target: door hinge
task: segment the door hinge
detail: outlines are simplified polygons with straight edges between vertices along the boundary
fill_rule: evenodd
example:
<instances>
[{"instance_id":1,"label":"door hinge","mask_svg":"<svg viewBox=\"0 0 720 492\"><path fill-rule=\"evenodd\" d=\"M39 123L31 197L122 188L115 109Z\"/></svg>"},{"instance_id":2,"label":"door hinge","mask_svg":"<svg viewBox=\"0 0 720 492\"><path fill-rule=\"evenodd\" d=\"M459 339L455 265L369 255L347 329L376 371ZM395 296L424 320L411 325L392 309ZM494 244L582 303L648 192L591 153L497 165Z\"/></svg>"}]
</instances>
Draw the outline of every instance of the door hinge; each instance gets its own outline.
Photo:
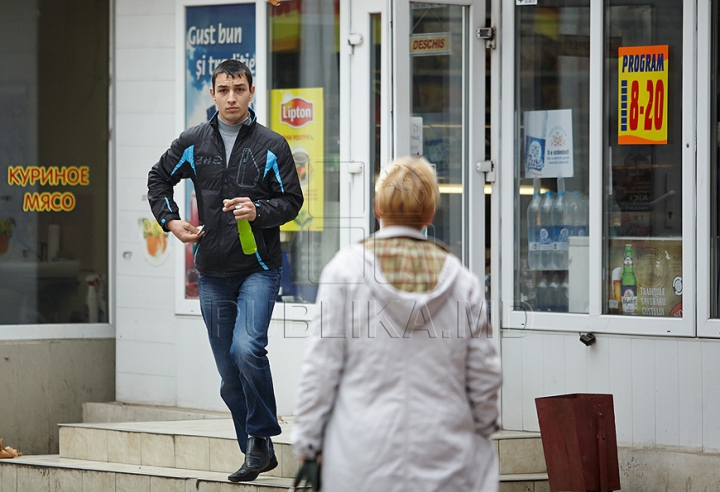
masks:
<instances>
[{"instance_id":1,"label":"door hinge","mask_svg":"<svg viewBox=\"0 0 720 492\"><path fill-rule=\"evenodd\" d=\"M496 31L495 27L490 27L476 28L476 38L485 40L486 48L491 49L496 49L496 43L495 39Z\"/></svg>"},{"instance_id":2,"label":"door hinge","mask_svg":"<svg viewBox=\"0 0 720 492\"><path fill-rule=\"evenodd\" d=\"M476 171L479 172L485 173L485 181L488 183L495 183L495 165L494 161L490 160L486 160L484 161L478 161L475 166Z\"/></svg>"}]
</instances>

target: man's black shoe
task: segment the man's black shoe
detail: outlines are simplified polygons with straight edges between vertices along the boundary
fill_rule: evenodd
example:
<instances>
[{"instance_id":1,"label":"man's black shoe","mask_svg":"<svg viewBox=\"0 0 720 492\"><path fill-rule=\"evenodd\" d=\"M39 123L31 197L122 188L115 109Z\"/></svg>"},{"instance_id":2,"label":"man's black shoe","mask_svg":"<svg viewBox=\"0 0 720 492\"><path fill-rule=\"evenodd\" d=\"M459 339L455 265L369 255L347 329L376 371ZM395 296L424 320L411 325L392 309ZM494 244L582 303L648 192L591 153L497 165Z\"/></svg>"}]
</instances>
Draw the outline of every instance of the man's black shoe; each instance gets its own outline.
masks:
<instances>
[{"instance_id":1,"label":"man's black shoe","mask_svg":"<svg viewBox=\"0 0 720 492\"><path fill-rule=\"evenodd\" d=\"M228 480L232 482L245 482L255 480L259 474L269 471L277 467L278 463L275 455L270 455L269 445L270 443L270 438L263 438L249 437L248 440L247 450L244 463L240 469L228 476Z\"/></svg>"}]
</instances>

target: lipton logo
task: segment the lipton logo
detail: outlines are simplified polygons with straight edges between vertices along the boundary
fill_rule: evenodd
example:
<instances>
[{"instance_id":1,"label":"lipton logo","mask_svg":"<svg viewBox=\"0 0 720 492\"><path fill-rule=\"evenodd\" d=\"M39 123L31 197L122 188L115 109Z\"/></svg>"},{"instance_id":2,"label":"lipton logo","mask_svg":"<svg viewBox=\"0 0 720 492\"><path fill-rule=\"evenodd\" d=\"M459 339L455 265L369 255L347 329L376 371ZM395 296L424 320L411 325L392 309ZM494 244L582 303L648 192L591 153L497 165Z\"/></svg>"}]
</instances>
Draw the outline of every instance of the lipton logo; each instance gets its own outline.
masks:
<instances>
[{"instance_id":1,"label":"lipton logo","mask_svg":"<svg viewBox=\"0 0 720 492\"><path fill-rule=\"evenodd\" d=\"M290 126L295 128L299 128L313 121L313 103L312 103L301 98L295 98L281 105L281 121Z\"/></svg>"}]
</instances>

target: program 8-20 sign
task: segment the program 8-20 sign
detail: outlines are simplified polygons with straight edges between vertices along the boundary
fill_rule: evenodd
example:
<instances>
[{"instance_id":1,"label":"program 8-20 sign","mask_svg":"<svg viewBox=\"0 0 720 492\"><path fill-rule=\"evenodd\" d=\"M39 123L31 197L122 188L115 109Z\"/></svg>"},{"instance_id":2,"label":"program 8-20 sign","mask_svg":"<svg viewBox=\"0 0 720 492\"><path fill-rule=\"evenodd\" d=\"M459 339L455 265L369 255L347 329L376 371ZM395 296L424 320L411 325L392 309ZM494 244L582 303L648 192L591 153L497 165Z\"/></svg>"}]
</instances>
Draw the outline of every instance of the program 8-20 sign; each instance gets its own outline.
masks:
<instances>
[{"instance_id":1,"label":"program 8-20 sign","mask_svg":"<svg viewBox=\"0 0 720 492\"><path fill-rule=\"evenodd\" d=\"M618 53L618 145L644 144L667 144L668 112L668 44L658 46L620 47Z\"/></svg>"}]
</instances>

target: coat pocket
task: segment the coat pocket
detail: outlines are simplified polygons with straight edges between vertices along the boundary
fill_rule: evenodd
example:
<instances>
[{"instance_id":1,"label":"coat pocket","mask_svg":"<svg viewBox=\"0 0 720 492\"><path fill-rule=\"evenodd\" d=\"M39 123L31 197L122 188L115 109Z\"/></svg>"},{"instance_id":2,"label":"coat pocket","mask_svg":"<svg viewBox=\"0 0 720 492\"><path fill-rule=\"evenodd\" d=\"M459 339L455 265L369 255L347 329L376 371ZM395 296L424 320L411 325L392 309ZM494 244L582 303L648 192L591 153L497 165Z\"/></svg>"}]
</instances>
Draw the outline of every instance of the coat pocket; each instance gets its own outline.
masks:
<instances>
[{"instance_id":1,"label":"coat pocket","mask_svg":"<svg viewBox=\"0 0 720 492\"><path fill-rule=\"evenodd\" d=\"M242 152L236 180L237 185L242 188L254 188L257 186L260 176L260 168L250 148L244 148Z\"/></svg>"}]
</instances>

